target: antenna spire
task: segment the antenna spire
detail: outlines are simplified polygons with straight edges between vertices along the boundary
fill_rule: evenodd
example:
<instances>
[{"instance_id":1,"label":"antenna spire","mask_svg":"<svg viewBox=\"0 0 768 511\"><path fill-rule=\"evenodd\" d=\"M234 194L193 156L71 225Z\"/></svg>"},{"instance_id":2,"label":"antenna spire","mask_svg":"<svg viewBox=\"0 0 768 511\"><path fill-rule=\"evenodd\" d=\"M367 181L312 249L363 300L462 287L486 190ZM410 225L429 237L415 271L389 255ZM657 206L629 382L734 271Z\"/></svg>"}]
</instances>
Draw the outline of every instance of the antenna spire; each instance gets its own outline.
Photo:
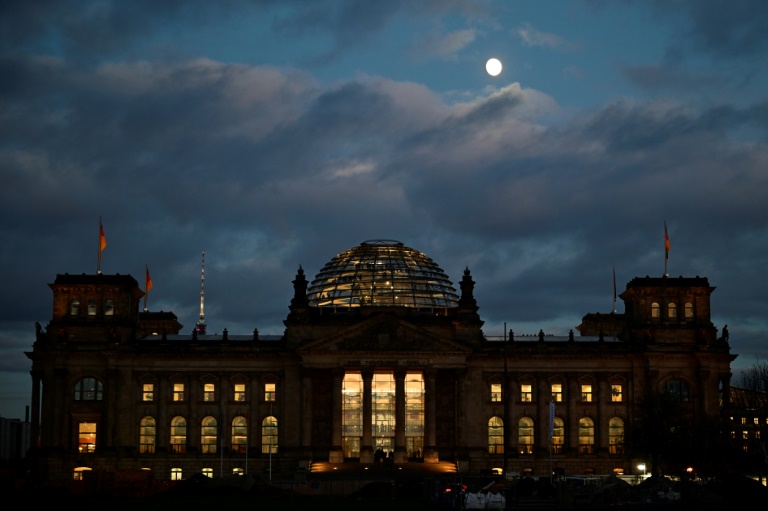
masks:
<instances>
[{"instance_id":1,"label":"antenna spire","mask_svg":"<svg viewBox=\"0 0 768 511\"><path fill-rule=\"evenodd\" d=\"M206 335L206 325L204 319L204 257L205 253L202 251L201 281L200 304L200 313L199 320L196 325L196 330L198 334Z\"/></svg>"}]
</instances>

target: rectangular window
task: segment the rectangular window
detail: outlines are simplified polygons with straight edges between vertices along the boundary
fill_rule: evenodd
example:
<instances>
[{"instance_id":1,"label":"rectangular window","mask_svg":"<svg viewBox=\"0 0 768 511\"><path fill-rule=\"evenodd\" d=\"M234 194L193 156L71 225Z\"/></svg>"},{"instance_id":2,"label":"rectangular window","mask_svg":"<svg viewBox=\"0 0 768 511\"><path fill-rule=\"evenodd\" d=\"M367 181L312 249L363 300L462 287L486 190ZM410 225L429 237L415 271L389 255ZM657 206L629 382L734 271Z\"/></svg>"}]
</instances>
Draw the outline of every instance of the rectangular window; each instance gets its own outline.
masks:
<instances>
[{"instance_id":1,"label":"rectangular window","mask_svg":"<svg viewBox=\"0 0 768 511\"><path fill-rule=\"evenodd\" d=\"M212 478L213 478L213 469L211 468L202 468L202 474L207 477Z\"/></svg>"},{"instance_id":2,"label":"rectangular window","mask_svg":"<svg viewBox=\"0 0 768 511\"><path fill-rule=\"evenodd\" d=\"M215 384L211 383L206 383L203 387L203 401L210 402L215 401Z\"/></svg>"},{"instance_id":3,"label":"rectangular window","mask_svg":"<svg viewBox=\"0 0 768 511\"><path fill-rule=\"evenodd\" d=\"M182 383L174 383L173 386L173 401L184 401L184 384Z\"/></svg>"},{"instance_id":4,"label":"rectangular window","mask_svg":"<svg viewBox=\"0 0 768 511\"><path fill-rule=\"evenodd\" d=\"M581 401L584 402L592 402L592 385L590 384L584 384L582 385L581 386Z\"/></svg>"},{"instance_id":5,"label":"rectangular window","mask_svg":"<svg viewBox=\"0 0 768 511\"><path fill-rule=\"evenodd\" d=\"M551 387L551 391L552 401L555 402L562 402L563 398L562 388L562 384L552 384Z\"/></svg>"},{"instance_id":6,"label":"rectangular window","mask_svg":"<svg viewBox=\"0 0 768 511\"><path fill-rule=\"evenodd\" d=\"M95 451L96 439L96 422L81 422L78 426L78 451L81 453L91 453Z\"/></svg>"},{"instance_id":7,"label":"rectangular window","mask_svg":"<svg viewBox=\"0 0 768 511\"><path fill-rule=\"evenodd\" d=\"M243 476L244 474L244 470L245 469L236 467L234 468L233 469L233 475L238 476Z\"/></svg>"},{"instance_id":8,"label":"rectangular window","mask_svg":"<svg viewBox=\"0 0 768 511\"><path fill-rule=\"evenodd\" d=\"M759 419L758 417L754 417L753 420L754 425L759 425Z\"/></svg>"},{"instance_id":9,"label":"rectangular window","mask_svg":"<svg viewBox=\"0 0 768 511\"><path fill-rule=\"evenodd\" d=\"M522 384L521 387L521 399L519 399L523 402L532 402L532 385L530 384Z\"/></svg>"},{"instance_id":10,"label":"rectangular window","mask_svg":"<svg viewBox=\"0 0 768 511\"><path fill-rule=\"evenodd\" d=\"M143 384L142 395L142 400L148 402L154 401L154 384L148 383L150 384Z\"/></svg>"},{"instance_id":11,"label":"rectangular window","mask_svg":"<svg viewBox=\"0 0 768 511\"><path fill-rule=\"evenodd\" d=\"M742 431L742 439L744 440L748 440L749 438L749 432L747 430L743 430L745 431Z\"/></svg>"},{"instance_id":12,"label":"rectangular window","mask_svg":"<svg viewBox=\"0 0 768 511\"><path fill-rule=\"evenodd\" d=\"M501 384L493 383L491 385L491 401L494 402L501 402L502 400L502 388Z\"/></svg>"},{"instance_id":13,"label":"rectangular window","mask_svg":"<svg viewBox=\"0 0 768 511\"><path fill-rule=\"evenodd\" d=\"M618 384L611 384L611 402L623 402L623 392L622 385Z\"/></svg>"},{"instance_id":14,"label":"rectangular window","mask_svg":"<svg viewBox=\"0 0 768 511\"><path fill-rule=\"evenodd\" d=\"M741 417L741 423L742 425L746 425L746 417Z\"/></svg>"},{"instance_id":15,"label":"rectangular window","mask_svg":"<svg viewBox=\"0 0 768 511\"><path fill-rule=\"evenodd\" d=\"M234 401L241 401L241 402L246 400L245 385L246 384L235 384L234 387Z\"/></svg>"},{"instance_id":16,"label":"rectangular window","mask_svg":"<svg viewBox=\"0 0 768 511\"><path fill-rule=\"evenodd\" d=\"M182 469L180 468L171 468L171 480L175 481L179 481L182 480Z\"/></svg>"},{"instance_id":17,"label":"rectangular window","mask_svg":"<svg viewBox=\"0 0 768 511\"><path fill-rule=\"evenodd\" d=\"M265 389L264 394L264 400L268 402L272 402L276 401L276 383L266 383L264 389Z\"/></svg>"}]
</instances>

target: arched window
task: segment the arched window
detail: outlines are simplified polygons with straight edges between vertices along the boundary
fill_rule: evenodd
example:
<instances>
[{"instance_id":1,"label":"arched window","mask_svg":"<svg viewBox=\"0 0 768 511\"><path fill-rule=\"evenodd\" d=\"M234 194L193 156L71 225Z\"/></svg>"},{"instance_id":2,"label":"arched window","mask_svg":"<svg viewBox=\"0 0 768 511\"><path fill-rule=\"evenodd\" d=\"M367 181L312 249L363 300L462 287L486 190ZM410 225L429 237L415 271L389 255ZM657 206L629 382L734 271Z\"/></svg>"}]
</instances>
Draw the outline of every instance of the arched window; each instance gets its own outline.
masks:
<instances>
[{"instance_id":1,"label":"arched window","mask_svg":"<svg viewBox=\"0 0 768 511\"><path fill-rule=\"evenodd\" d=\"M247 444L247 419L243 416L237 416L232 420L231 431L231 446L232 452L243 454L246 454Z\"/></svg>"},{"instance_id":2,"label":"arched window","mask_svg":"<svg viewBox=\"0 0 768 511\"><path fill-rule=\"evenodd\" d=\"M614 417L609 420L609 454L623 454L624 428L624 421L618 417Z\"/></svg>"},{"instance_id":3,"label":"arched window","mask_svg":"<svg viewBox=\"0 0 768 511\"><path fill-rule=\"evenodd\" d=\"M70 303L70 315L73 316L78 316L80 311L80 304L79 300L72 300Z\"/></svg>"},{"instance_id":4,"label":"arched window","mask_svg":"<svg viewBox=\"0 0 768 511\"><path fill-rule=\"evenodd\" d=\"M113 316L114 314L114 304L112 300L106 300L104 304L104 315L107 316Z\"/></svg>"},{"instance_id":5,"label":"arched window","mask_svg":"<svg viewBox=\"0 0 768 511\"><path fill-rule=\"evenodd\" d=\"M524 417L519 420L518 427L518 451L522 454L532 454L534 449L534 420L528 417Z\"/></svg>"},{"instance_id":6,"label":"arched window","mask_svg":"<svg viewBox=\"0 0 768 511\"><path fill-rule=\"evenodd\" d=\"M554 420L552 434L552 439L551 443L552 447L552 454L562 454L564 447L564 440L565 436L564 421L561 417L555 417Z\"/></svg>"},{"instance_id":7,"label":"arched window","mask_svg":"<svg viewBox=\"0 0 768 511\"><path fill-rule=\"evenodd\" d=\"M170 435L171 453L182 454L186 453L186 437L187 431L186 418L179 416L172 418L171 425Z\"/></svg>"},{"instance_id":8,"label":"arched window","mask_svg":"<svg viewBox=\"0 0 768 511\"><path fill-rule=\"evenodd\" d=\"M692 303L685 303L684 310L685 319L686 318L693 318L694 316Z\"/></svg>"},{"instance_id":9,"label":"arched window","mask_svg":"<svg viewBox=\"0 0 768 511\"><path fill-rule=\"evenodd\" d=\"M140 423L139 454L154 454L156 442L156 422L154 418L150 416L146 416L141 419Z\"/></svg>"},{"instance_id":10,"label":"arched window","mask_svg":"<svg viewBox=\"0 0 768 511\"><path fill-rule=\"evenodd\" d=\"M95 316L97 311L97 306L95 301L89 301L88 305L88 309L87 312L88 316Z\"/></svg>"},{"instance_id":11,"label":"arched window","mask_svg":"<svg viewBox=\"0 0 768 511\"><path fill-rule=\"evenodd\" d=\"M677 401L682 402L686 402L690 401L690 392L689 385L684 381L680 379L668 379L662 383L662 391L669 394Z\"/></svg>"},{"instance_id":12,"label":"arched window","mask_svg":"<svg viewBox=\"0 0 768 511\"><path fill-rule=\"evenodd\" d=\"M103 396L103 388L101 382L94 378L88 377L80 380L75 384L74 399L77 401L101 401Z\"/></svg>"},{"instance_id":13,"label":"arched window","mask_svg":"<svg viewBox=\"0 0 768 511\"><path fill-rule=\"evenodd\" d=\"M594 441L595 434L594 425L594 421L590 418L584 417L579 420L579 454L595 454Z\"/></svg>"},{"instance_id":14,"label":"arched window","mask_svg":"<svg viewBox=\"0 0 768 511\"><path fill-rule=\"evenodd\" d=\"M651 317L654 318L659 318L660 316L660 307L658 303L654 302L653 302L651 306Z\"/></svg>"},{"instance_id":15,"label":"arched window","mask_svg":"<svg viewBox=\"0 0 768 511\"><path fill-rule=\"evenodd\" d=\"M73 476L76 481L83 480L83 477L84 473L92 470L92 468L83 466L79 467L74 468Z\"/></svg>"},{"instance_id":16,"label":"arched window","mask_svg":"<svg viewBox=\"0 0 768 511\"><path fill-rule=\"evenodd\" d=\"M278 424L277 419L273 416L267 416L262 422L262 454L268 454L270 453L274 454L278 452Z\"/></svg>"},{"instance_id":17,"label":"arched window","mask_svg":"<svg viewBox=\"0 0 768 511\"><path fill-rule=\"evenodd\" d=\"M676 318L677 316L677 310L676 305L673 301L668 304L668 318Z\"/></svg>"},{"instance_id":18,"label":"arched window","mask_svg":"<svg viewBox=\"0 0 768 511\"><path fill-rule=\"evenodd\" d=\"M497 416L492 416L488 422L488 450L489 454L503 454L504 450L504 424L502 419Z\"/></svg>"},{"instance_id":19,"label":"arched window","mask_svg":"<svg viewBox=\"0 0 768 511\"><path fill-rule=\"evenodd\" d=\"M217 451L217 422L215 418L211 416L205 416L201 422L201 452L204 454L215 454Z\"/></svg>"}]
</instances>

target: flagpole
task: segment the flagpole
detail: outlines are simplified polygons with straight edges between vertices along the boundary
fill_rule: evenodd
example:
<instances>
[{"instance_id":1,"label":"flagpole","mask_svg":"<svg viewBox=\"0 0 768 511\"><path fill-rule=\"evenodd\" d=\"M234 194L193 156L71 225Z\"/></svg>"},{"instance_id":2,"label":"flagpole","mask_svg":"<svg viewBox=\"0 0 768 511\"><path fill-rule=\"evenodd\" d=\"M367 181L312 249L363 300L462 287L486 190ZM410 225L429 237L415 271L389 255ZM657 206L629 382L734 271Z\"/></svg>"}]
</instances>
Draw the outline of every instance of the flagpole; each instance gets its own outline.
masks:
<instances>
[{"instance_id":1,"label":"flagpole","mask_svg":"<svg viewBox=\"0 0 768 511\"><path fill-rule=\"evenodd\" d=\"M613 300L612 313L616 314L616 301L617 295L616 286L615 265L613 268Z\"/></svg>"},{"instance_id":2,"label":"flagpole","mask_svg":"<svg viewBox=\"0 0 768 511\"><path fill-rule=\"evenodd\" d=\"M101 270L100 268L102 256L102 241L104 238L103 233L102 220L100 215L99 220L99 228L98 247L97 270L97 274L101 274Z\"/></svg>"},{"instance_id":3,"label":"flagpole","mask_svg":"<svg viewBox=\"0 0 768 511\"><path fill-rule=\"evenodd\" d=\"M666 224L666 221L664 221L665 248L664 274L664 277L668 277L667 267L668 259L668 255L671 247Z\"/></svg>"},{"instance_id":4,"label":"flagpole","mask_svg":"<svg viewBox=\"0 0 768 511\"><path fill-rule=\"evenodd\" d=\"M502 397L504 401L504 420L503 439L504 443L503 450L503 477L506 481L508 468L508 449L509 431L511 427L509 409L509 404L511 396L508 395L508 375L507 352L507 346L508 342L507 333L507 325L504 321L504 342L504 369Z\"/></svg>"}]
</instances>

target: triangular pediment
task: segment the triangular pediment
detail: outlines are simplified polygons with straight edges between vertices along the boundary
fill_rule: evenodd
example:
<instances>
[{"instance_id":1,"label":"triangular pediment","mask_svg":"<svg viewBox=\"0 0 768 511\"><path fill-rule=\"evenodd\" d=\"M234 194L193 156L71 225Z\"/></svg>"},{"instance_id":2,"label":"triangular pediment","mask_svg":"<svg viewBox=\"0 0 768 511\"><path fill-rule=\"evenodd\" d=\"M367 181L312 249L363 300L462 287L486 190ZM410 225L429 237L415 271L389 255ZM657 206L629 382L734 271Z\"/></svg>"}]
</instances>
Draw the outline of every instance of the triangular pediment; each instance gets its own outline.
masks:
<instances>
[{"instance_id":1,"label":"triangular pediment","mask_svg":"<svg viewBox=\"0 0 768 511\"><path fill-rule=\"evenodd\" d=\"M304 345L297 351L304 352L332 352L336 351L351 352L408 352L431 353L466 353L471 352L470 348L458 342L446 339L426 329L405 321L394 315L381 315L366 320L349 327L340 329L329 335Z\"/></svg>"}]
</instances>

